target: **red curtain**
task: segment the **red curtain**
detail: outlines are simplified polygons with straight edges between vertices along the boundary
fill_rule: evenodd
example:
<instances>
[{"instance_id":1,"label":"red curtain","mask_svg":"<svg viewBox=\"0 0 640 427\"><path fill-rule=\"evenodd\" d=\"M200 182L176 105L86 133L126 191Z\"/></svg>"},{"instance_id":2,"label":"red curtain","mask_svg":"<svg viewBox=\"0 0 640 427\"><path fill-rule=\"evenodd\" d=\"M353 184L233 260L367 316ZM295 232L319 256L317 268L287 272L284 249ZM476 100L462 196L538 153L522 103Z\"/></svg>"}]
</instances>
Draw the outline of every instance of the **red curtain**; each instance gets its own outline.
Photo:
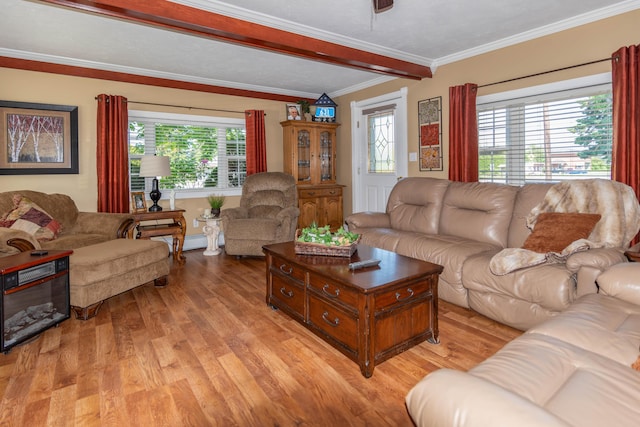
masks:
<instances>
[{"instance_id":1,"label":"red curtain","mask_svg":"<svg viewBox=\"0 0 640 427\"><path fill-rule=\"evenodd\" d=\"M128 120L127 101L125 97L100 94L97 98L98 103L97 116L97 166L98 188L98 212L121 213L126 213L130 211L129 196L128 142Z\"/></svg>"},{"instance_id":2,"label":"red curtain","mask_svg":"<svg viewBox=\"0 0 640 427\"><path fill-rule=\"evenodd\" d=\"M246 130L246 150L247 176L257 173L267 171L266 150L266 137L264 115L264 110L245 110Z\"/></svg>"},{"instance_id":3,"label":"red curtain","mask_svg":"<svg viewBox=\"0 0 640 427\"><path fill-rule=\"evenodd\" d=\"M634 189L636 196L640 196L640 71L639 67L640 57L640 45L635 46L623 47L612 54L613 124L612 171L612 179L627 184ZM637 235L631 243L635 245L639 240Z\"/></svg>"},{"instance_id":4,"label":"red curtain","mask_svg":"<svg viewBox=\"0 0 640 427\"><path fill-rule=\"evenodd\" d=\"M449 94L450 111L449 118L449 179L453 181L470 182L478 182L478 136L476 110L476 103L477 85L470 83L460 86L449 87Z\"/></svg>"}]
</instances>

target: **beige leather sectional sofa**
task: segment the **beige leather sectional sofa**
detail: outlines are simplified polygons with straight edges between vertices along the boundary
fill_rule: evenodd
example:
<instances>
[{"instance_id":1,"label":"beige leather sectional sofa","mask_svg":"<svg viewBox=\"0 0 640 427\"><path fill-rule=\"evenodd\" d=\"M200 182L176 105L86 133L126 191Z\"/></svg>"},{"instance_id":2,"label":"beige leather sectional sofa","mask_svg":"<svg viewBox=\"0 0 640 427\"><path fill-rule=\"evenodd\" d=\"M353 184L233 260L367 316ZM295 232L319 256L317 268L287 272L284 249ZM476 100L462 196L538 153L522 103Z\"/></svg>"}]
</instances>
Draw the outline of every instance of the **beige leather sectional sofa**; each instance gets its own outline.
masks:
<instances>
[{"instance_id":1,"label":"beige leather sectional sofa","mask_svg":"<svg viewBox=\"0 0 640 427\"><path fill-rule=\"evenodd\" d=\"M578 427L635 426L640 422L640 370L640 319L640 263L622 263L614 266L598 278L600 293L581 296L566 310L552 319L532 328L506 346L493 356L467 372L441 369L429 374L410 391L406 398L407 408L416 425L421 427L434 426L480 427L489 426L574 426Z\"/></svg>"},{"instance_id":2,"label":"beige leather sectional sofa","mask_svg":"<svg viewBox=\"0 0 640 427\"><path fill-rule=\"evenodd\" d=\"M345 219L350 230L361 233L363 243L441 264L444 268L439 284L440 297L458 305L471 308L493 319L527 331L493 356L467 372L443 369L432 372L411 389L406 398L407 410L417 426L477 427L492 426L635 426L640 418L640 355L640 263L628 263L624 255L625 245L578 251L559 261L518 269L507 274L493 274L491 259L509 248L521 248L530 233L525 219L547 199L551 184L531 184L520 187L493 184L461 183L429 178L407 178L393 188L385 213L356 213ZM634 216L624 240L638 231L638 200L632 195L622 210ZM616 210L608 201L599 211ZM596 195L587 193L586 198L598 199Z\"/></svg>"},{"instance_id":3,"label":"beige leather sectional sofa","mask_svg":"<svg viewBox=\"0 0 640 427\"><path fill-rule=\"evenodd\" d=\"M404 255L436 263L445 266L439 282L439 297L460 306L470 308L502 323L525 330L567 309L576 298L584 294L596 292L595 278L610 266L625 261L624 247L592 249L572 254L563 263L549 263L522 269L503 275L495 275L490 268L491 258L505 248L519 248L531 232L525 222L527 216L544 198L552 184L528 184L521 187L489 183L464 183L432 178L413 177L401 180L394 187L389 196L386 212L363 212L350 215L346 219L349 230L361 234L361 243L389 250Z\"/></svg>"}]
</instances>

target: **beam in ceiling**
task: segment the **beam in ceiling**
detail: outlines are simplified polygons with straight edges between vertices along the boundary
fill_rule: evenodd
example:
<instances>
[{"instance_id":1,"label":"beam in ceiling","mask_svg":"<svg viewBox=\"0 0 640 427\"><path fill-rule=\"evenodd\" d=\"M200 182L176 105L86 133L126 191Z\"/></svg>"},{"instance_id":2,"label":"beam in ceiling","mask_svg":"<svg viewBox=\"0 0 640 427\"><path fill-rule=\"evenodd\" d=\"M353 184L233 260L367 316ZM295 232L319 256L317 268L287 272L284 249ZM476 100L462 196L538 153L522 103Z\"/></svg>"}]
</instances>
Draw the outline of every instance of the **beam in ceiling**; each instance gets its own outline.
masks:
<instances>
[{"instance_id":1,"label":"beam in ceiling","mask_svg":"<svg viewBox=\"0 0 640 427\"><path fill-rule=\"evenodd\" d=\"M232 88L227 87L175 80L110 71L45 62L0 56L0 67L81 77L115 81L138 84L219 94L277 101L295 103L302 98L272 93ZM312 98L307 101L314 102Z\"/></svg>"},{"instance_id":2,"label":"beam in ceiling","mask_svg":"<svg viewBox=\"0 0 640 427\"><path fill-rule=\"evenodd\" d=\"M183 32L220 41L233 43L245 46L332 64L344 66L395 77L419 80L426 77L433 77L429 67L321 40L191 7L165 0L40 0L43 2L62 6L171 30Z\"/></svg>"}]
</instances>

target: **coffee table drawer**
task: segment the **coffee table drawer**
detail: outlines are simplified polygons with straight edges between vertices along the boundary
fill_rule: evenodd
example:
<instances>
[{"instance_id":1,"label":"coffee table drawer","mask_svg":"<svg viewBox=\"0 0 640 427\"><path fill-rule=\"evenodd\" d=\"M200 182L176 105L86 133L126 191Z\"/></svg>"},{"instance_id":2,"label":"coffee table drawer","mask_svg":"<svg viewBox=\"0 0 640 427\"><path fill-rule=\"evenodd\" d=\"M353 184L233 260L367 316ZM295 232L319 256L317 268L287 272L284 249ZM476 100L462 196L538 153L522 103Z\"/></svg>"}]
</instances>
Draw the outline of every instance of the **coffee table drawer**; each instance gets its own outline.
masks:
<instances>
[{"instance_id":1,"label":"coffee table drawer","mask_svg":"<svg viewBox=\"0 0 640 427\"><path fill-rule=\"evenodd\" d=\"M375 308L376 312L396 306L414 303L412 302L432 298L432 289L430 285L430 280L423 280L399 288L376 295L375 302Z\"/></svg>"},{"instance_id":2,"label":"coffee table drawer","mask_svg":"<svg viewBox=\"0 0 640 427\"><path fill-rule=\"evenodd\" d=\"M294 313L300 317L304 317L304 310L305 294L304 287L291 280L287 280L279 275L274 273L272 276L272 286L271 303L283 309L287 309L283 305L288 307L290 311Z\"/></svg>"},{"instance_id":3,"label":"coffee table drawer","mask_svg":"<svg viewBox=\"0 0 640 427\"><path fill-rule=\"evenodd\" d=\"M302 269L296 267L282 258L274 256L272 261L271 270L277 273L283 274L284 276L288 276L298 280L303 283L305 282L305 271Z\"/></svg>"},{"instance_id":4,"label":"coffee table drawer","mask_svg":"<svg viewBox=\"0 0 640 427\"><path fill-rule=\"evenodd\" d=\"M322 277L316 274L310 273L309 278L309 286L328 299L338 301L347 305L357 311L358 293L354 290L346 287L340 284Z\"/></svg>"},{"instance_id":5,"label":"coffee table drawer","mask_svg":"<svg viewBox=\"0 0 640 427\"><path fill-rule=\"evenodd\" d=\"M358 329L357 325L358 319L347 312L313 295L309 295L309 323L318 328L328 335L346 346L354 352L356 352L358 345Z\"/></svg>"}]
</instances>

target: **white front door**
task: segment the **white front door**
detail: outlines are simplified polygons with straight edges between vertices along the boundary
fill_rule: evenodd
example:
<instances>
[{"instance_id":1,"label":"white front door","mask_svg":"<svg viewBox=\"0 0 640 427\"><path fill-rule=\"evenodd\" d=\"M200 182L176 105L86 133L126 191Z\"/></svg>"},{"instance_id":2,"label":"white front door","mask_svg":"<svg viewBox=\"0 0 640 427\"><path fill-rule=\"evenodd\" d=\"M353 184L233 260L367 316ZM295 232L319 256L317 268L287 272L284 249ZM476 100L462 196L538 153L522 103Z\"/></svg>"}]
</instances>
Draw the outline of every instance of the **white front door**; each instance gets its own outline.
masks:
<instances>
[{"instance_id":1,"label":"white front door","mask_svg":"<svg viewBox=\"0 0 640 427\"><path fill-rule=\"evenodd\" d=\"M397 92L358 102L352 102L351 107L352 124L353 192L353 212L371 211L378 212L385 212L389 193L398 180L407 176L408 167L407 158L407 111L406 103L407 89L403 88Z\"/></svg>"}]
</instances>

